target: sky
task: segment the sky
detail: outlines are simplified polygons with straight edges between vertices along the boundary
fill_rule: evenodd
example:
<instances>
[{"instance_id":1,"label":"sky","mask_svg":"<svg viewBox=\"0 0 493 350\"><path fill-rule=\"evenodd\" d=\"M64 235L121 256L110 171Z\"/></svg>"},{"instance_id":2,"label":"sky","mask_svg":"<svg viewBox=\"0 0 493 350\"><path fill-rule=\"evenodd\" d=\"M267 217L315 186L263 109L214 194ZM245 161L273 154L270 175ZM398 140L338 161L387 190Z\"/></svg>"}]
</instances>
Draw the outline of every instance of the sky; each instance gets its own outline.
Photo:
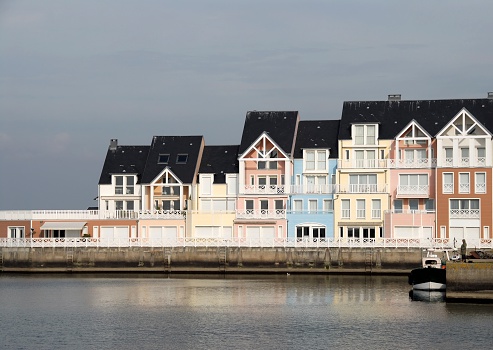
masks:
<instances>
[{"instance_id":1,"label":"sky","mask_svg":"<svg viewBox=\"0 0 493 350\"><path fill-rule=\"evenodd\" d=\"M403 99L485 98L493 89L492 0L412 0L343 0L179 0L0 0L0 210L85 209L96 204L99 178L110 139L117 138L120 145L149 145L154 135L204 135L206 145L239 145L246 112L253 110L297 110L302 120L340 119L343 101L366 100L386 100L388 94L401 94Z\"/></svg>"}]
</instances>

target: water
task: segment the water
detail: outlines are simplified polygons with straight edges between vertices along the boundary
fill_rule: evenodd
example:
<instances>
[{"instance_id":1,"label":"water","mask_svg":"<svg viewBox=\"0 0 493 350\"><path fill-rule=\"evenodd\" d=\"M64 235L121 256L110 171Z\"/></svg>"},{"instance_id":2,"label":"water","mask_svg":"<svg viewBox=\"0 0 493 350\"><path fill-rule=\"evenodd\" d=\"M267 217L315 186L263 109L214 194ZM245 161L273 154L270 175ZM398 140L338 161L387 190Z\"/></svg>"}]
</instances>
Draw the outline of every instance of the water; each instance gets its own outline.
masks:
<instances>
[{"instance_id":1,"label":"water","mask_svg":"<svg viewBox=\"0 0 493 350\"><path fill-rule=\"evenodd\" d=\"M491 348L491 326L493 319L493 305L453 304L446 303L435 297L431 301L414 301L410 299L407 277L302 276L277 276L219 277L184 276L175 278L134 276L4 276L0 277L0 344L6 349L300 349L402 349Z\"/></svg>"}]
</instances>

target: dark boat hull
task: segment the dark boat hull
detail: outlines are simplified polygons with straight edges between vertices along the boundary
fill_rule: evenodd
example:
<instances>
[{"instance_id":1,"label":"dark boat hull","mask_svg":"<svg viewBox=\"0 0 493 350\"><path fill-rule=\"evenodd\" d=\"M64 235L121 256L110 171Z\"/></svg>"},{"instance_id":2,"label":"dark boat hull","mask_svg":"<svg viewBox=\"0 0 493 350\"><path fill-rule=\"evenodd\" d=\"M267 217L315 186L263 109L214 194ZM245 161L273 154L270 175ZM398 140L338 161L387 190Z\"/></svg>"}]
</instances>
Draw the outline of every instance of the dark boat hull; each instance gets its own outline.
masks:
<instances>
[{"instance_id":1,"label":"dark boat hull","mask_svg":"<svg viewBox=\"0 0 493 350\"><path fill-rule=\"evenodd\" d=\"M409 282L413 287L414 290L445 290L446 286L446 269L430 268L418 268L412 270L409 276Z\"/></svg>"}]
</instances>

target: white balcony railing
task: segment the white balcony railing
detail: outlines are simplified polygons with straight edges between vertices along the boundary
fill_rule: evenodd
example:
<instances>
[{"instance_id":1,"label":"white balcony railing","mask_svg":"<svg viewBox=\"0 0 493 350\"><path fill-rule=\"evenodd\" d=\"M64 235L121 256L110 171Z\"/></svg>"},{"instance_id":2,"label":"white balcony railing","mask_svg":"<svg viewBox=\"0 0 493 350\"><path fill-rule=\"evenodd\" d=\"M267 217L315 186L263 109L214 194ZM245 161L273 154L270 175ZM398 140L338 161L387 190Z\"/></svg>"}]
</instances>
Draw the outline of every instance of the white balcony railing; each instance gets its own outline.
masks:
<instances>
[{"instance_id":1,"label":"white balcony railing","mask_svg":"<svg viewBox=\"0 0 493 350\"><path fill-rule=\"evenodd\" d=\"M385 184L350 184L348 185L338 185L337 188L337 193L387 193L387 185Z\"/></svg>"},{"instance_id":2,"label":"white balcony railing","mask_svg":"<svg viewBox=\"0 0 493 350\"><path fill-rule=\"evenodd\" d=\"M391 168L435 168L437 163L437 162L436 158L429 159L427 158L419 158L417 159L403 159L405 160L399 159L388 159L388 167Z\"/></svg>"},{"instance_id":3,"label":"white balcony railing","mask_svg":"<svg viewBox=\"0 0 493 350\"><path fill-rule=\"evenodd\" d=\"M236 217L239 219L282 219L286 218L286 210L282 209L242 209L244 210L238 209L236 212Z\"/></svg>"},{"instance_id":4,"label":"white balcony railing","mask_svg":"<svg viewBox=\"0 0 493 350\"><path fill-rule=\"evenodd\" d=\"M343 159L338 161L338 168L347 169L367 169L372 168L370 169L386 168L388 167L387 160L385 159Z\"/></svg>"},{"instance_id":5,"label":"white balcony railing","mask_svg":"<svg viewBox=\"0 0 493 350\"><path fill-rule=\"evenodd\" d=\"M471 218L480 218L480 210L478 209L451 209L449 212L449 217L452 218L466 218L470 219Z\"/></svg>"},{"instance_id":6,"label":"white balcony railing","mask_svg":"<svg viewBox=\"0 0 493 350\"><path fill-rule=\"evenodd\" d=\"M240 189L240 193L245 194L283 194L287 193L288 187L283 185L259 185L255 186L251 185L247 185Z\"/></svg>"},{"instance_id":7,"label":"white balcony railing","mask_svg":"<svg viewBox=\"0 0 493 350\"><path fill-rule=\"evenodd\" d=\"M415 196L428 196L429 194L429 190L430 186L428 185L399 185L397 188L397 195L400 196L406 195Z\"/></svg>"},{"instance_id":8,"label":"white balcony railing","mask_svg":"<svg viewBox=\"0 0 493 350\"><path fill-rule=\"evenodd\" d=\"M290 194L332 194L336 192L337 187L338 186L333 184L330 184L326 185L292 185Z\"/></svg>"},{"instance_id":9,"label":"white balcony railing","mask_svg":"<svg viewBox=\"0 0 493 350\"><path fill-rule=\"evenodd\" d=\"M303 248L307 247L320 248L342 247L363 248L379 247L384 248L424 248L445 249L456 248L452 239L402 238L330 238L308 239L286 238L269 238L265 239L235 238L226 239L222 238L175 238L159 239L139 238L117 239L79 238L38 238L32 239L0 238L0 247L11 248L64 248L117 247L232 247L284 247ZM478 249L493 249L493 239L469 239L468 244Z\"/></svg>"},{"instance_id":10,"label":"white balcony railing","mask_svg":"<svg viewBox=\"0 0 493 350\"><path fill-rule=\"evenodd\" d=\"M32 211L0 211L0 220L87 220L110 219L184 219L186 216L186 211L168 210L141 211L121 210L112 211L100 210L34 210Z\"/></svg>"}]
</instances>

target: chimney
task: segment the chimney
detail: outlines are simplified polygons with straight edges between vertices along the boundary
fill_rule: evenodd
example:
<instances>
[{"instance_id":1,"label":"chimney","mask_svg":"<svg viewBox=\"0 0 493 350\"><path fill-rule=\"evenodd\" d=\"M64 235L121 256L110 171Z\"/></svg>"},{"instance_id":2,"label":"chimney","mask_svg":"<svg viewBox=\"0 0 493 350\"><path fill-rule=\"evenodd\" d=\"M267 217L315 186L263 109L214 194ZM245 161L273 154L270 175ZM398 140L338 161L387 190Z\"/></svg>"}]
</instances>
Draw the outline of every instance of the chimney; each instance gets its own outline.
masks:
<instances>
[{"instance_id":1,"label":"chimney","mask_svg":"<svg viewBox=\"0 0 493 350\"><path fill-rule=\"evenodd\" d=\"M493 99L493 92L488 92L487 97L489 99Z\"/></svg>"},{"instance_id":2,"label":"chimney","mask_svg":"<svg viewBox=\"0 0 493 350\"><path fill-rule=\"evenodd\" d=\"M401 94L392 94L388 95L388 101L400 101L401 99Z\"/></svg>"},{"instance_id":3,"label":"chimney","mask_svg":"<svg viewBox=\"0 0 493 350\"><path fill-rule=\"evenodd\" d=\"M110 142L109 150L114 151L118 150L117 149L118 144L118 140L116 139L111 139Z\"/></svg>"}]
</instances>

